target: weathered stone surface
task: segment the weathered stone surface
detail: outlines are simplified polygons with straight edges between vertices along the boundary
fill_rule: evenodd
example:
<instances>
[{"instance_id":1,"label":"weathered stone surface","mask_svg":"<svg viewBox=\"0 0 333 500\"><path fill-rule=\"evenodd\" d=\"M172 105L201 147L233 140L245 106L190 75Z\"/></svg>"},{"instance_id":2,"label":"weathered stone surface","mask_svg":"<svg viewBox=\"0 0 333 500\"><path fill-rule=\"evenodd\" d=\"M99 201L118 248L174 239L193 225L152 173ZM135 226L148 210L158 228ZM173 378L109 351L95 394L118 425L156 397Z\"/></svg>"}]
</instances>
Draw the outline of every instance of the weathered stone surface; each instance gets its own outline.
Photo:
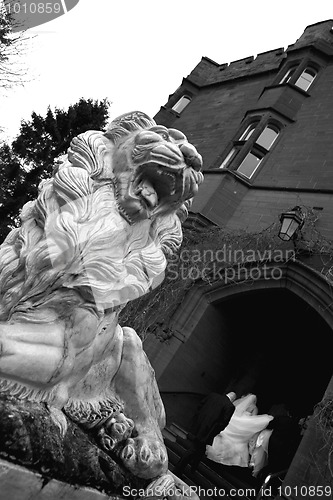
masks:
<instances>
[{"instance_id":1,"label":"weathered stone surface","mask_svg":"<svg viewBox=\"0 0 333 500\"><path fill-rule=\"evenodd\" d=\"M15 398L3 395L0 399L0 456L17 464L26 466L42 475L43 480L46 484L52 478L74 485L90 486L110 494L122 491L123 486L140 482L107 454L96 445L93 437L89 435L74 423L67 419L68 427L64 438L60 433L60 429L56 426L44 404L34 402L20 401ZM147 482L141 481L142 487Z\"/></svg>"},{"instance_id":2,"label":"weathered stone surface","mask_svg":"<svg viewBox=\"0 0 333 500\"><path fill-rule=\"evenodd\" d=\"M53 479L48 482L41 474L35 473L25 468L0 459L0 481L1 485L0 492L0 500L70 500L117 500L122 497L115 495L110 496L90 488L76 487Z\"/></svg>"}]
</instances>

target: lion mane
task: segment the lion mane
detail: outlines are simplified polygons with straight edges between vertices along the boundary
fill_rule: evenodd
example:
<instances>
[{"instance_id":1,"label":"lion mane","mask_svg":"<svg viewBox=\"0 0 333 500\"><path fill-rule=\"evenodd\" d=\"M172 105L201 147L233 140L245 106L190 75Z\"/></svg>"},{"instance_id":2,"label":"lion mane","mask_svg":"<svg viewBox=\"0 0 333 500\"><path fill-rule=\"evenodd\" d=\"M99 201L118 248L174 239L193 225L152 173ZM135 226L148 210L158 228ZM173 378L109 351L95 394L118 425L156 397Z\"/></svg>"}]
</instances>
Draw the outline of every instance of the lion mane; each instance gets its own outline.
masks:
<instances>
[{"instance_id":1,"label":"lion mane","mask_svg":"<svg viewBox=\"0 0 333 500\"><path fill-rule=\"evenodd\" d=\"M144 113L133 112L122 116L113 121L106 132L88 131L73 139L65 161L55 166L52 178L40 182L38 199L24 205L21 214L21 227L12 230L0 248L0 321L21 320L44 322L52 320L55 307L65 317L74 304L89 304L97 312L124 306L127 302L144 294L161 281L166 264L165 254L176 251L182 240L181 220L186 216L186 209L195 190L192 186L200 184L202 178L198 168L184 167L184 155L178 152L187 139L172 132L172 139L156 138L156 134L161 134L160 127ZM149 174L153 176L153 181L148 186L160 182L159 189L162 198L168 201L151 211L150 216L140 218L141 211L136 212L139 198L126 192L139 168L142 172L140 179ZM158 181L156 171L160 162L157 151L162 151L162 157L166 148L173 157L175 174L168 165L158 172L164 181ZM149 155L150 135L153 139L151 149L155 155L148 166L139 165ZM165 182L173 176L175 187L167 200ZM176 195L177 184L190 182L191 186L185 193ZM142 138L143 146L135 143L135 137L140 133L149 135ZM199 161L192 153L187 156L193 161ZM133 224L132 213L139 215ZM146 201L145 214L151 208Z\"/></svg>"}]
</instances>

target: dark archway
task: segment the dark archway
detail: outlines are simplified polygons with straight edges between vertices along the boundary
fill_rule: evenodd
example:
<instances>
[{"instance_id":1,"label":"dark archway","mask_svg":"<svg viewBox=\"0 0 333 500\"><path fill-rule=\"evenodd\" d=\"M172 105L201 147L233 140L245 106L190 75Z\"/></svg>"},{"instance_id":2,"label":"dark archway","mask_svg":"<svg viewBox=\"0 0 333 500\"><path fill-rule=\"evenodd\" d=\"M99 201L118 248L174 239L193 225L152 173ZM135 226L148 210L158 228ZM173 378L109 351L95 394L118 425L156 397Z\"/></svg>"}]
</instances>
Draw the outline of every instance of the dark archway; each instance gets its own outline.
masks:
<instances>
[{"instance_id":1,"label":"dark archway","mask_svg":"<svg viewBox=\"0 0 333 500\"><path fill-rule=\"evenodd\" d=\"M312 414L316 404L333 398L333 383L331 361L333 342L333 299L331 283L317 271L297 261L281 263L265 263L265 273L258 274L258 279L246 280L241 276L231 283L218 280L213 283L198 282L187 295L172 319L170 326L176 332L176 336L160 358L164 364L158 380L166 404L167 415L185 427L191 420L194 410L193 400L189 396L194 392L227 391L240 381L239 391L257 393L260 412L267 412L273 403L286 402L296 418ZM327 466L328 454L327 439L317 425L317 420L313 417L300 443L283 484L292 485L331 485L332 478Z\"/></svg>"},{"instance_id":2,"label":"dark archway","mask_svg":"<svg viewBox=\"0 0 333 500\"><path fill-rule=\"evenodd\" d=\"M265 270L260 279L249 281L240 276L239 282L225 283L221 280L208 284L200 281L189 293L172 319L170 327L180 335L159 354L165 369L157 375L161 392L167 394L181 393L178 398L172 395L172 404L168 405L171 396L165 397L168 414L174 419L179 412L179 423L185 425L192 411L190 404L186 404L183 394L190 393L204 394L213 391L226 391L243 376L247 376L249 384L239 389L257 391L261 404L260 410L267 411L270 405L278 400L287 400L298 415L311 414L315 404L321 401L332 377L330 357L333 345L333 334L332 291L330 283L319 273L297 261L264 264ZM280 277L270 277L270 270Z\"/></svg>"},{"instance_id":3,"label":"dark archway","mask_svg":"<svg viewBox=\"0 0 333 500\"><path fill-rule=\"evenodd\" d=\"M277 289L246 292L214 306L224 318L228 325L228 342L229 356L234 360L230 367L230 380L227 389L234 387L238 393L252 392L258 395L259 410L265 414L273 404L285 402L294 416L300 417L312 414L314 407L322 398L332 375L331 356L333 349L333 334L329 326L312 306L287 289Z\"/></svg>"}]
</instances>

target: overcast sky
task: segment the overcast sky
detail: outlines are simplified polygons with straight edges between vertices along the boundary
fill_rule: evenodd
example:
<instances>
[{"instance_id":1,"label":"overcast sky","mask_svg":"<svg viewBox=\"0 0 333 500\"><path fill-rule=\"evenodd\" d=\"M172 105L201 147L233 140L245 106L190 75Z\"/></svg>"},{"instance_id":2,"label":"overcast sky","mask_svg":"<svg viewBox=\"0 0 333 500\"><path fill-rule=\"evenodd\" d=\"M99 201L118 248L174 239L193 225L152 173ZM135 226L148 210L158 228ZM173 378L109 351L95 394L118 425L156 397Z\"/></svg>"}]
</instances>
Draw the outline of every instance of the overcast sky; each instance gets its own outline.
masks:
<instances>
[{"instance_id":1,"label":"overcast sky","mask_svg":"<svg viewBox=\"0 0 333 500\"><path fill-rule=\"evenodd\" d=\"M208 57L221 64L280 47L286 48L300 37L307 25L333 18L333 0L318 0L314 2L306 2L299 0L282 0L278 2L238 0L171 0L167 1L149 0L80 0L78 5L65 15L39 27L26 31L35 38L28 40L24 59L29 69L28 76L30 81L23 86L0 94L0 126L5 128L7 139L18 135L21 119L29 120L32 110L45 115L47 106L65 108L78 101L80 97L98 99L108 98L111 102L110 118L134 109L141 110L152 116L167 102L168 98L204 56Z\"/></svg>"}]
</instances>

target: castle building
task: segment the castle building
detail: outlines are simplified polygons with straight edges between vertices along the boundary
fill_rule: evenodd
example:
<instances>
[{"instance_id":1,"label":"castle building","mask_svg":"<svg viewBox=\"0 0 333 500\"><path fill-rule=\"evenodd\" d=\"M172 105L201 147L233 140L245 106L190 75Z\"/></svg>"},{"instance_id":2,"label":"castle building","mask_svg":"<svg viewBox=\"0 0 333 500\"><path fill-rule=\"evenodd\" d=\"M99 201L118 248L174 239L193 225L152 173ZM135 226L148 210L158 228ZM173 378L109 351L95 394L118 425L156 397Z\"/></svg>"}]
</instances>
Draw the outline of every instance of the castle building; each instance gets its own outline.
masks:
<instances>
[{"instance_id":1,"label":"castle building","mask_svg":"<svg viewBox=\"0 0 333 500\"><path fill-rule=\"evenodd\" d=\"M155 116L157 123L182 130L203 156L205 179L191 208L190 220L201 227L218 226L232 232L261 235L269 230L279 232L281 213L298 213L303 225L285 247L296 251L294 258L256 259L257 274L248 279L235 273L230 280L218 279L208 284L199 279L177 309L170 322L174 335L166 345L147 340L146 349L156 372L161 392L169 415L185 427L193 410L193 395L225 390L242 380L241 390L257 393L259 406L266 412L273 403L285 403L298 417L312 415L316 406L333 399L332 358L333 348L333 302L331 274L331 242L333 238L333 19L307 26L299 39L286 49L280 48L222 65L204 57ZM303 438L286 477L290 486L311 486L332 484L327 463L331 442L325 447L318 435L318 423L314 417ZM220 249L227 261L229 248Z\"/></svg>"}]
</instances>

